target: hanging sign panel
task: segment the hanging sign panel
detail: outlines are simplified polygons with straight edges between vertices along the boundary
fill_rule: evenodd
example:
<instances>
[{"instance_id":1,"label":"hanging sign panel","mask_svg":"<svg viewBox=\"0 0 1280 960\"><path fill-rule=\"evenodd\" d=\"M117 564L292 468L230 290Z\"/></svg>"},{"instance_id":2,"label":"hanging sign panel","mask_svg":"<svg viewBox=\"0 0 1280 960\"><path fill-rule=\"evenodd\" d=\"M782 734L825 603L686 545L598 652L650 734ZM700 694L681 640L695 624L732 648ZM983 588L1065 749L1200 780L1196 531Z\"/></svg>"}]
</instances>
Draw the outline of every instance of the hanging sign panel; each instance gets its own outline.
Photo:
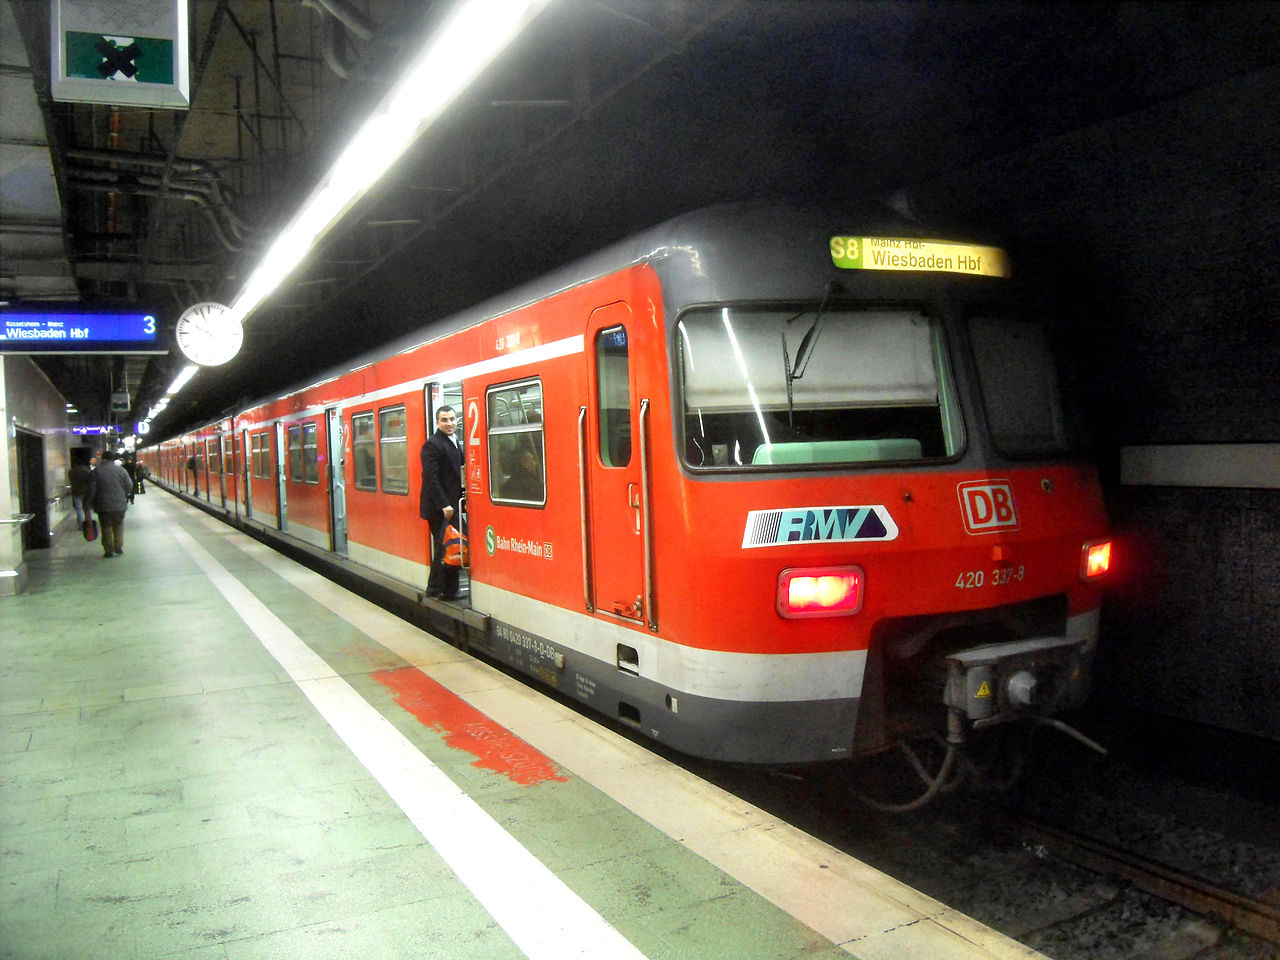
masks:
<instances>
[{"instance_id":1,"label":"hanging sign panel","mask_svg":"<svg viewBox=\"0 0 1280 960\"><path fill-rule=\"evenodd\" d=\"M52 0L51 47L52 93L54 100L182 109L189 107L188 0Z\"/></svg>"}]
</instances>

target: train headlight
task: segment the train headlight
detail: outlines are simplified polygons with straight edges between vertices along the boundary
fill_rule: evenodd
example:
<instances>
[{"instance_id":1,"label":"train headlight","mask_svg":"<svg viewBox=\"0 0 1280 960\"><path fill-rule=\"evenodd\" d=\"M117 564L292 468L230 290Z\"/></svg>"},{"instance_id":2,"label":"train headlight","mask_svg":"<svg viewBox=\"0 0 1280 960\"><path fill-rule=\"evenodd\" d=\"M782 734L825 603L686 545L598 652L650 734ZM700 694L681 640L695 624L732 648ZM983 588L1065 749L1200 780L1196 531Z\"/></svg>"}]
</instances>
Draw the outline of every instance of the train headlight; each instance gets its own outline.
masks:
<instances>
[{"instance_id":1,"label":"train headlight","mask_svg":"<svg viewBox=\"0 0 1280 960\"><path fill-rule=\"evenodd\" d=\"M856 566L815 568L790 568L783 570L779 576L776 603L777 612L784 618L824 617L853 615L859 612L862 605L865 577L864 571Z\"/></svg>"},{"instance_id":2,"label":"train headlight","mask_svg":"<svg viewBox=\"0 0 1280 960\"><path fill-rule=\"evenodd\" d=\"M1088 541L1083 545L1080 576L1082 580L1089 581L1096 579L1107 573L1110 567L1112 550L1112 540Z\"/></svg>"}]
</instances>

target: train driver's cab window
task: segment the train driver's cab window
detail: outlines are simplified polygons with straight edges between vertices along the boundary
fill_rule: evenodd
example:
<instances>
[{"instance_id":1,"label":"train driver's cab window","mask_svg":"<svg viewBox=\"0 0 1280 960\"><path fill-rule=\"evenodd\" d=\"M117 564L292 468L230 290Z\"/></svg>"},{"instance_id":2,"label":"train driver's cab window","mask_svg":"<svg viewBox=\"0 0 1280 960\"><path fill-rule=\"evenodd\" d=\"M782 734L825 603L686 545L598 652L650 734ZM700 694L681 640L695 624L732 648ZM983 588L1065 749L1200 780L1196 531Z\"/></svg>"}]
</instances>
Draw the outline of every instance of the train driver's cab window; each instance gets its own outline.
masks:
<instances>
[{"instance_id":1,"label":"train driver's cab window","mask_svg":"<svg viewBox=\"0 0 1280 960\"><path fill-rule=\"evenodd\" d=\"M1072 448L1075 431L1069 429L1060 400L1058 379L1045 325L1020 317L981 313L968 317L968 331L978 372L981 391L993 442L997 449L1012 458L1060 454Z\"/></svg>"},{"instance_id":2,"label":"train driver's cab window","mask_svg":"<svg viewBox=\"0 0 1280 960\"><path fill-rule=\"evenodd\" d=\"M318 428L315 422L303 424L302 447L302 455L304 470L304 479L307 484L319 484L318 449Z\"/></svg>"},{"instance_id":3,"label":"train driver's cab window","mask_svg":"<svg viewBox=\"0 0 1280 960\"><path fill-rule=\"evenodd\" d=\"M377 447L373 412L353 414L351 423L352 447L355 477L355 487L359 490L376 491L377 487Z\"/></svg>"},{"instance_id":4,"label":"train driver's cab window","mask_svg":"<svg viewBox=\"0 0 1280 960\"><path fill-rule=\"evenodd\" d=\"M692 468L774 471L820 465L938 460L957 456L963 445L963 429L939 323L920 310L908 307L860 308L838 305L820 311L817 303L806 306L729 307L688 311L678 324L685 458Z\"/></svg>"},{"instance_id":5,"label":"train driver's cab window","mask_svg":"<svg viewBox=\"0 0 1280 960\"><path fill-rule=\"evenodd\" d=\"M610 467L626 467L631 460L631 410L628 343L626 329L620 326L599 331L596 336L597 412L600 458L603 465Z\"/></svg>"},{"instance_id":6,"label":"train driver's cab window","mask_svg":"<svg viewBox=\"0 0 1280 960\"><path fill-rule=\"evenodd\" d=\"M379 445L383 493L407 494L409 488L407 446L407 425L406 408L402 405L379 410Z\"/></svg>"},{"instance_id":7,"label":"train driver's cab window","mask_svg":"<svg viewBox=\"0 0 1280 960\"><path fill-rule=\"evenodd\" d=\"M302 482L304 474L303 466L301 426L289 426L288 431L289 463L289 480L295 482Z\"/></svg>"},{"instance_id":8,"label":"train driver's cab window","mask_svg":"<svg viewBox=\"0 0 1280 960\"><path fill-rule=\"evenodd\" d=\"M545 456L541 382L536 379L489 388L486 393L486 419L489 468L490 497L493 502L524 506L543 506L546 501Z\"/></svg>"}]
</instances>

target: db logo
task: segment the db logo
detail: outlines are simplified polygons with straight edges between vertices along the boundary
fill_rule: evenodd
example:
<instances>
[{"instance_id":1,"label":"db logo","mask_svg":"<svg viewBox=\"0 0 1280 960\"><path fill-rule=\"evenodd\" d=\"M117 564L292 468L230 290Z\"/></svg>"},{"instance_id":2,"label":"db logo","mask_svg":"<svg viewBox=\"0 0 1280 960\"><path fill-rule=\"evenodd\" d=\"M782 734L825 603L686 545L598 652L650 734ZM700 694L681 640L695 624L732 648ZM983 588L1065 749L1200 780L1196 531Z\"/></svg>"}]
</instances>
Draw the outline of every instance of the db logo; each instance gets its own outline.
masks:
<instances>
[{"instance_id":1,"label":"db logo","mask_svg":"<svg viewBox=\"0 0 1280 960\"><path fill-rule=\"evenodd\" d=\"M978 534L1018 528L1011 486L1007 480L985 480L958 484L958 490L966 529L969 534Z\"/></svg>"}]
</instances>

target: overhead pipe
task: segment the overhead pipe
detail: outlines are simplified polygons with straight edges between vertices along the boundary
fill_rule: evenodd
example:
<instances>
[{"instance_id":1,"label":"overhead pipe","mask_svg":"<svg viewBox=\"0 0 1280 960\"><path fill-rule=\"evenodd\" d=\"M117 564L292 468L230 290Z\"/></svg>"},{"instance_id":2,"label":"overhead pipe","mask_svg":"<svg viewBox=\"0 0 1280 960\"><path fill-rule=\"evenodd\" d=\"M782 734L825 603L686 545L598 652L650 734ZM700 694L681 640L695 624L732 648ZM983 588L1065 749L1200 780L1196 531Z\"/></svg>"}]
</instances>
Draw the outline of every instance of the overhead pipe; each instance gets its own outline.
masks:
<instances>
[{"instance_id":1,"label":"overhead pipe","mask_svg":"<svg viewBox=\"0 0 1280 960\"><path fill-rule=\"evenodd\" d=\"M120 172L93 168L73 167L70 172L75 177L83 178L79 181L73 180L71 186L84 186L86 182L99 182L124 186L133 185L154 189L157 197L173 196L177 199L191 199L199 197L202 204L218 211L225 222L225 226L238 240L244 241L246 232L252 232L254 228L246 223L230 206L220 184L214 183L201 183L182 180L170 180L166 192L162 177L143 174L124 174Z\"/></svg>"},{"instance_id":2,"label":"overhead pipe","mask_svg":"<svg viewBox=\"0 0 1280 960\"><path fill-rule=\"evenodd\" d=\"M314 5L321 8L339 21L349 30L362 40L369 41L374 37L375 31L373 24L359 11L345 0L304 0L304 5Z\"/></svg>"},{"instance_id":3,"label":"overhead pipe","mask_svg":"<svg viewBox=\"0 0 1280 960\"><path fill-rule=\"evenodd\" d=\"M193 174L208 182L208 187L183 179L175 181L170 177L170 185L176 183L181 189L211 191L216 194L215 201L225 208L226 214L237 233L257 229L234 210L229 188L219 172L207 162L198 160L177 160L171 165L163 158L144 154L123 152L119 154L98 150L76 148L65 151L69 158L105 162L117 165L178 169L185 173ZM76 166L72 172L85 176L99 176L104 172L97 168ZM163 183L162 178L147 178L145 182Z\"/></svg>"},{"instance_id":4,"label":"overhead pipe","mask_svg":"<svg viewBox=\"0 0 1280 960\"><path fill-rule=\"evenodd\" d=\"M350 79L365 82L375 82L379 79L377 73L361 66L353 50L347 33L348 29L363 40L373 39L374 33L372 25L342 0L302 0L302 5L314 11L321 18L322 30L321 54L326 64L334 74L343 79ZM341 13L339 7L345 8Z\"/></svg>"},{"instance_id":5,"label":"overhead pipe","mask_svg":"<svg viewBox=\"0 0 1280 960\"><path fill-rule=\"evenodd\" d=\"M241 242L228 236L223 226L218 220L206 197L194 192L165 191L137 183L111 183L88 179L72 179L68 182L72 188L111 193L123 193L167 199L184 200L194 202L202 208L219 242L230 252L238 252L244 247Z\"/></svg>"}]
</instances>

